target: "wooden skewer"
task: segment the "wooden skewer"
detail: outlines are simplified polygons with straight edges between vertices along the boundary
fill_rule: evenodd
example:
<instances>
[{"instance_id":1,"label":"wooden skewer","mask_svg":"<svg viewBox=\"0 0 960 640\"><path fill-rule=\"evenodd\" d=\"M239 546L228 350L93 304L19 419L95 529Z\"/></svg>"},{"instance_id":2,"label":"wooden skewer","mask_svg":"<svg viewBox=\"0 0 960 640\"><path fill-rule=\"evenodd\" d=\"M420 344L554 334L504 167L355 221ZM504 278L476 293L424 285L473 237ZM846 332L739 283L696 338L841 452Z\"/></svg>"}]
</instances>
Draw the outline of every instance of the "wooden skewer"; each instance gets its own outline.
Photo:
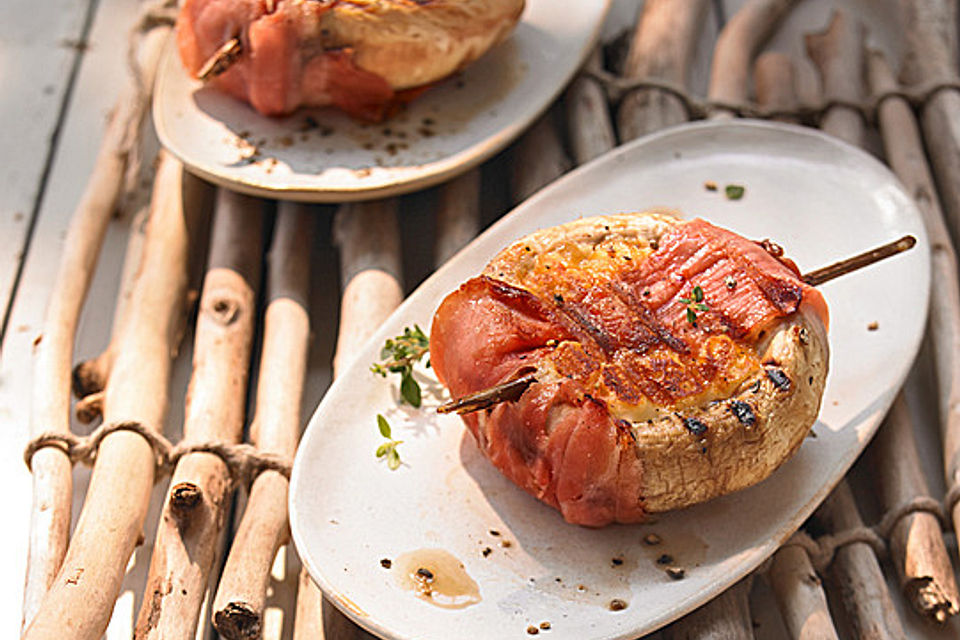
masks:
<instances>
[{"instance_id":1,"label":"wooden skewer","mask_svg":"<svg viewBox=\"0 0 960 640\"><path fill-rule=\"evenodd\" d=\"M142 264L112 369L105 390L104 420L110 422L136 421L151 429L161 429L166 411L171 354L175 353L185 320L185 298L190 260L190 238L203 218L197 204L202 202L204 186L185 172L179 162L161 152ZM59 572L23 637L32 640L62 640L66 628L76 640L94 640L104 634L122 583L126 565L141 534L153 486L156 457L145 437L128 431L115 431L106 436L100 444L87 496L73 536Z\"/></svg>"},{"instance_id":2,"label":"wooden skewer","mask_svg":"<svg viewBox=\"0 0 960 640\"><path fill-rule=\"evenodd\" d=\"M437 412L443 414L455 412L459 414L463 414L481 410L502 402L512 402L518 400L531 384L537 381L535 376L528 375L518 379L491 387L448 402L438 407Z\"/></svg>"},{"instance_id":3,"label":"wooden skewer","mask_svg":"<svg viewBox=\"0 0 960 640\"><path fill-rule=\"evenodd\" d=\"M906 235L899 239L803 275L800 277L804 282L812 286L818 286L836 278L847 274L908 250L915 246L916 238L911 235Z\"/></svg>"},{"instance_id":4,"label":"wooden skewer","mask_svg":"<svg viewBox=\"0 0 960 640\"><path fill-rule=\"evenodd\" d=\"M126 153L130 140L139 140L141 126L149 100L138 100L140 88L131 76L111 113L90 180L73 214L64 244L56 278L45 313L41 339L35 353L30 419L32 436L52 431L69 433L71 372L75 336L81 311L92 279L106 229L119 201L129 160ZM46 447L34 453L31 463L33 475L33 502L30 525L30 540L23 608L23 625L30 623L59 568L67 548L72 496L72 467L63 452L54 447ZM140 50L145 84L149 88L170 28L160 26L145 36Z\"/></svg>"},{"instance_id":5,"label":"wooden skewer","mask_svg":"<svg viewBox=\"0 0 960 640\"><path fill-rule=\"evenodd\" d=\"M197 74L199 80L206 82L224 73L234 64L239 60L243 52L242 42L236 37L229 40L220 47L201 67Z\"/></svg>"},{"instance_id":6,"label":"wooden skewer","mask_svg":"<svg viewBox=\"0 0 960 640\"><path fill-rule=\"evenodd\" d=\"M731 104L745 104L749 94L749 74L753 56L772 34L781 20L799 0L748 0L729 21L719 35L714 49L708 98L713 101ZM723 108L717 108L711 117L718 118L728 118L734 116L733 112Z\"/></svg>"},{"instance_id":7,"label":"wooden skewer","mask_svg":"<svg viewBox=\"0 0 960 640\"><path fill-rule=\"evenodd\" d=\"M298 442L301 423L300 413L310 339L309 297L310 293L310 254L313 218L317 215L304 205L283 202L278 205L277 221L269 257L268 301L264 321L262 353L258 378L256 410L251 429L251 439L259 451L292 460ZM278 472L266 469L253 482L242 518L236 532L217 588L213 606L213 623L220 635L230 640L261 637L271 567L278 551L286 540L288 525L288 479Z\"/></svg>"},{"instance_id":8,"label":"wooden skewer","mask_svg":"<svg viewBox=\"0 0 960 640\"><path fill-rule=\"evenodd\" d=\"M930 297L930 319L928 337L933 346L931 350L936 371L940 433L960 433L960 346L960 283L958 277L956 254L942 213L931 173L925 159L922 139L912 107L901 97L889 97L879 106L878 117L887 161L917 202L931 241L931 268L933 281L938 283L938 295ZM907 556L925 561L914 565L903 560L904 576L929 577L931 584L928 590L942 594L942 598L924 599L924 611L956 613L960 602L950 563L940 552L931 550L929 554L907 552ZM880 52L874 52L868 56L871 83L874 93L885 92L897 86L889 67ZM944 546L940 530L938 525L928 536L910 536L908 540L929 540L921 544L932 549ZM947 515L952 518L956 528L960 528L960 510ZM949 438L945 438L944 454L950 459Z\"/></svg>"},{"instance_id":9,"label":"wooden skewer","mask_svg":"<svg viewBox=\"0 0 960 640\"><path fill-rule=\"evenodd\" d=\"M210 252L197 319L192 371L185 412L183 436L186 443L217 442L236 445L242 438L250 357L256 318L256 301L260 278L264 202L220 188L214 218ZM194 636L234 484L225 461L212 453L194 451L179 459L171 479L169 492L159 523L142 605L138 615L135 636L139 640Z\"/></svg>"}]
</instances>

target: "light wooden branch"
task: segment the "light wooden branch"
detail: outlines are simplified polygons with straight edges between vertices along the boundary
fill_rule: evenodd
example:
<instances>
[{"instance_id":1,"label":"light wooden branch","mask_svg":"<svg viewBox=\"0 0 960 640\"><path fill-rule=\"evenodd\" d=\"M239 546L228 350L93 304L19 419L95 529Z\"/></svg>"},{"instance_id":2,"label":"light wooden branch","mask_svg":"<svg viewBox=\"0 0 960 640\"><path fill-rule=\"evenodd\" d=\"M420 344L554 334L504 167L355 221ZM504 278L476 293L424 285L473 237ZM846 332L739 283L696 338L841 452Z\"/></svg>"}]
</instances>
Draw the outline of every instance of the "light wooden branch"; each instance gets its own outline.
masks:
<instances>
[{"instance_id":1,"label":"light wooden branch","mask_svg":"<svg viewBox=\"0 0 960 640\"><path fill-rule=\"evenodd\" d=\"M960 359L960 285L956 253L949 234L926 158L918 125L912 109L901 97L890 97L883 101L878 110L880 129L887 161L916 201L930 238L932 280L937 283L937 293L930 298L928 338L934 346L931 350L937 375L938 414L949 480L954 477L950 472L950 463L960 455ZM875 93L887 92L897 86L891 71L880 53L874 52L869 57L871 86ZM951 591L947 586L941 587L947 599L958 605L955 583ZM960 529L960 509L955 509L951 515L955 529ZM937 583L947 585L946 578L936 578Z\"/></svg>"},{"instance_id":2,"label":"light wooden branch","mask_svg":"<svg viewBox=\"0 0 960 640\"><path fill-rule=\"evenodd\" d=\"M436 266L441 266L474 238L480 229L480 205L481 171L477 169L472 169L438 188L438 200L436 212L436 236L434 252Z\"/></svg>"},{"instance_id":3,"label":"light wooden branch","mask_svg":"<svg viewBox=\"0 0 960 640\"><path fill-rule=\"evenodd\" d=\"M956 2L941 0L918 0L914 2L901 2L907 46L903 77L907 85L956 77L956 57L952 53L956 45ZM960 90L944 89L933 94L920 111L925 147L929 155L947 224L955 244L960 236ZM959 352L955 350L949 353L936 353L935 357L940 393L940 412L946 487L960 487L960 420L957 415L958 379L955 374L958 370L953 360ZM956 319L931 306L931 330L942 334L944 342L957 339L954 326ZM918 199L922 210L936 206L936 192L919 183ZM938 287L938 294L950 299L952 305L957 287L946 284ZM956 529L960 529L960 501L950 515ZM944 269L935 263L938 274Z\"/></svg>"},{"instance_id":4,"label":"light wooden branch","mask_svg":"<svg viewBox=\"0 0 960 640\"><path fill-rule=\"evenodd\" d=\"M747 576L714 599L663 629L662 634L664 640L754 640L752 619L749 608L749 594L753 577Z\"/></svg>"},{"instance_id":5,"label":"light wooden branch","mask_svg":"<svg viewBox=\"0 0 960 640\"><path fill-rule=\"evenodd\" d=\"M795 83L795 68L792 60L789 55L779 52L769 51L759 55L754 64L754 78L755 92L758 104L764 108L773 111L789 112L795 110L799 104ZM799 124L799 117L783 115L772 119L788 123Z\"/></svg>"},{"instance_id":6,"label":"light wooden branch","mask_svg":"<svg viewBox=\"0 0 960 640\"><path fill-rule=\"evenodd\" d=\"M781 20L799 0L747 0L728 22L719 35L714 49L708 98L712 101L737 105L746 103L749 95L751 61L762 45L767 41ZM731 118L735 114L728 109L717 108L711 117L718 118Z\"/></svg>"},{"instance_id":7,"label":"light wooden branch","mask_svg":"<svg viewBox=\"0 0 960 640\"><path fill-rule=\"evenodd\" d=\"M273 241L269 256L268 302L264 322L262 351L258 379L256 410L251 429L251 440L260 452L292 460L299 438L301 419L300 412L310 339L309 297L310 293L310 253L314 213L305 205L284 202L279 204ZM260 637L271 567L278 551L288 537L288 479L278 471L265 470L253 482L242 518L233 540L217 589L213 607L213 622L220 635L230 640Z\"/></svg>"},{"instance_id":8,"label":"light wooden branch","mask_svg":"<svg viewBox=\"0 0 960 640\"><path fill-rule=\"evenodd\" d=\"M819 70L823 83L824 99L831 105L825 113L820 124L821 129L855 146L863 147L865 139L865 121L862 113L849 104L859 104L865 97L864 81L865 67L864 53L865 29L860 22L843 11L836 10L826 31L804 36L808 54Z\"/></svg>"},{"instance_id":9,"label":"light wooden branch","mask_svg":"<svg viewBox=\"0 0 960 640\"><path fill-rule=\"evenodd\" d=\"M903 20L902 31L906 44L901 77L906 86L915 86L951 80L957 78L957 58L955 52L957 37L957 0L900 0L900 7ZM952 88L937 91L931 95L919 111L924 139L945 214L955 245L960 239L960 90ZM948 465L948 484L960 482L960 461L956 460ZM952 436L951 449L956 452L960 446L960 433Z\"/></svg>"},{"instance_id":10,"label":"light wooden branch","mask_svg":"<svg viewBox=\"0 0 960 640\"><path fill-rule=\"evenodd\" d=\"M787 544L776 551L771 561L766 576L776 599L781 616L790 637L799 640L838 640L838 635L829 610L826 596L820 578L812 565L811 560L806 550L799 546Z\"/></svg>"},{"instance_id":11,"label":"light wooden branch","mask_svg":"<svg viewBox=\"0 0 960 640\"><path fill-rule=\"evenodd\" d=\"M217 196L209 258L198 312L193 355L193 370L187 395L183 435L184 442L238 444L242 439L251 348L257 315L256 309L263 239L263 201L221 189ZM135 636L138 640L169 638L192 638L196 633L198 618L235 483L225 460L208 451L185 454L176 465L158 526L143 602L138 615Z\"/></svg>"},{"instance_id":12,"label":"light wooden branch","mask_svg":"<svg viewBox=\"0 0 960 640\"><path fill-rule=\"evenodd\" d=\"M599 81L586 74L580 74L571 84L565 94L565 113L571 152L575 164L582 164L602 154L616 145L616 138L605 93ZM589 57L585 66L588 69L600 70L601 66L601 51L597 47Z\"/></svg>"},{"instance_id":13,"label":"light wooden branch","mask_svg":"<svg viewBox=\"0 0 960 640\"><path fill-rule=\"evenodd\" d=\"M939 522L934 514L926 512L913 512L900 517L890 531L888 541L891 560L897 573L899 584L905 598L918 613L931 621L943 624L949 617L957 614L960 598L949 557L942 536ZM889 414L868 450L879 490L880 503L884 512L889 512L919 497L930 497L920 464L909 411L901 393L896 399Z\"/></svg>"},{"instance_id":14,"label":"light wooden branch","mask_svg":"<svg viewBox=\"0 0 960 640\"><path fill-rule=\"evenodd\" d=\"M69 433L71 375L74 341L80 314L92 279L106 229L121 197L129 159L126 151L137 145L148 101L140 99L138 85L131 76L126 84L110 116L92 174L71 219L63 247L57 274L45 314L41 340L35 352L31 405L30 432L34 437L44 432ZM33 483L33 503L30 526L30 541L23 608L23 625L29 624L60 566L67 547L72 495L71 465L64 453L54 447L46 447L36 452L32 459ZM159 57L170 29L159 27L146 35L140 47L145 86L151 86Z\"/></svg>"},{"instance_id":15,"label":"light wooden branch","mask_svg":"<svg viewBox=\"0 0 960 640\"><path fill-rule=\"evenodd\" d=\"M180 339L185 318L185 297L189 271L191 231L197 227L202 216L196 204L202 201L203 184L186 174L179 163L162 152L156 180L142 264L112 371L105 389L104 419L107 423L134 421L154 430L161 429L165 418L171 357ZM61 640L67 635L78 640L96 640L105 630L120 588L126 565L140 537L154 480L156 457L145 437L128 431L115 431L106 436L100 445L86 500L61 568L23 638Z\"/></svg>"},{"instance_id":16,"label":"light wooden branch","mask_svg":"<svg viewBox=\"0 0 960 640\"><path fill-rule=\"evenodd\" d=\"M624 69L624 76L631 79L654 79L668 81L682 87L686 87L688 71L694 53L708 3L704 0L650 0L645 2L642 13L637 23ZM631 92L622 100L617 112L617 128L622 141L632 140L648 133L689 120L690 115L681 99L665 90L654 88L642 88Z\"/></svg>"},{"instance_id":17,"label":"light wooden branch","mask_svg":"<svg viewBox=\"0 0 960 640\"><path fill-rule=\"evenodd\" d=\"M333 364L335 377L348 365L359 349L403 299L402 267L397 216L397 202L393 199L341 205L334 220L334 238L340 250L342 292L338 340ZM327 638L338 640L350 638L373 638L347 620L345 615L322 598L318 588L303 569L300 580L294 638Z\"/></svg>"},{"instance_id":18,"label":"light wooden branch","mask_svg":"<svg viewBox=\"0 0 960 640\"><path fill-rule=\"evenodd\" d=\"M510 178L510 193L514 203L521 203L534 193L571 169L571 163L566 154L555 123L552 110L547 110L523 135L512 147L512 168Z\"/></svg>"},{"instance_id":19,"label":"light wooden branch","mask_svg":"<svg viewBox=\"0 0 960 640\"><path fill-rule=\"evenodd\" d=\"M865 542L853 542L837 548L830 569L831 586L839 596L856 637L905 640L905 634L897 614L884 577L873 548ZM815 513L816 520L828 531L835 533L858 529L864 526L856 505L853 494L846 480L842 480Z\"/></svg>"},{"instance_id":20,"label":"light wooden branch","mask_svg":"<svg viewBox=\"0 0 960 640\"><path fill-rule=\"evenodd\" d=\"M862 541L840 547L836 552L829 572L854 631L872 638L904 639L904 633L873 548ZM854 52L854 47L863 47L863 32L839 11L834 14L830 27L825 33L807 37L807 47L821 73L824 87L845 87L843 95L859 102L864 96L863 56ZM835 533L862 528L863 524L851 488L843 479L815 513L816 519L829 531ZM859 112L853 113L844 105L832 105L821 122L822 130L862 147L865 139L865 124Z\"/></svg>"},{"instance_id":21,"label":"light wooden branch","mask_svg":"<svg viewBox=\"0 0 960 640\"><path fill-rule=\"evenodd\" d=\"M829 610L825 591L806 550L796 545L787 544L776 551L772 557L766 576L776 599L780 613L790 637L799 640L838 640L838 635ZM791 57L779 53L769 52L758 57L754 67L757 101L761 107L771 109L775 108L789 111L795 109L799 102L794 79L794 66Z\"/></svg>"}]
</instances>

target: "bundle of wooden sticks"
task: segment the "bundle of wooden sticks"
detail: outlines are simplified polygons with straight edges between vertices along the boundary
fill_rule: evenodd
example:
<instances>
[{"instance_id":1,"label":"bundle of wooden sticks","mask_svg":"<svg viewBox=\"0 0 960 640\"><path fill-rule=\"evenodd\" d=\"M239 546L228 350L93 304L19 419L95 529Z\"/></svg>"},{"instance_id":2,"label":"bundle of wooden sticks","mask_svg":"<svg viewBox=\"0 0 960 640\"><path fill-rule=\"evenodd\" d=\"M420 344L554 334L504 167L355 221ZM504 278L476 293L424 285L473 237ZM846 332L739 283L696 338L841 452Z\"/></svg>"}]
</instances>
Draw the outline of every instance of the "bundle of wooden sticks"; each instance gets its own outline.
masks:
<instances>
[{"instance_id":1,"label":"bundle of wooden sticks","mask_svg":"<svg viewBox=\"0 0 960 640\"><path fill-rule=\"evenodd\" d=\"M135 628L136 638L195 637L209 619L222 637L356 638L366 635L325 602L289 549L286 502L289 468L304 420L301 408L311 360L328 355L310 334L333 334L330 311L310 306L320 284L310 276L338 266L310 256L317 242L339 249L340 304L332 372L335 376L413 284L467 243L481 228L563 173L641 135L692 119L761 116L805 124L880 153L918 202L932 243L933 296L924 362L934 373L942 464L936 490L929 489L931 470L921 466L908 399L901 394L864 457L799 532L758 571L713 601L657 633L663 638L769 638L755 629L757 597L776 600L778 633L794 638L905 637L915 618L956 632L959 609L954 531L960 526L960 288L954 242L960 235L960 87L957 82L956 3L948 0L902 0L903 58L899 83L883 55L867 49L865 28L852 13L836 12L826 31L807 35L804 46L819 75L819 95L812 95L794 58L763 49L799 0L750 0L713 4L704 0L647 0L620 37L601 44L559 101L507 153L425 194L316 210L296 203L269 203L205 185L161 151L144 226L133 225L111 339L101 355L72 367L78 324L104 237L124 188L131 138L141 135L154 70L171 27L162 21L138 41L140 76L117 101L89 187L74 214L35 358L28 462L34 475L34 505L22 635L27 638L99 638L108 627L130 558L145 529L156 530ZM180 443L164 439L171 366L185 332L193 337L192 368ZM73 464L81 460L94 466L77 524L70 534ZM700 43L714 40L706 96L690 89L689 73ZM71 390L78 418L102 423L88 438L70 434ZM248 386L255 389L255 408L244 443ZM150 523L149 500L162 491L162 512ZM282 603L279 623L272 625L267 612L273 601ZM424 227L432 231L433 251L422 253ZM235 493L244 497L235 522L229 523ZM279 553L290 579L275 576ZM400 224L412 216L424 225Z\"/></svg>"}]
</instances>

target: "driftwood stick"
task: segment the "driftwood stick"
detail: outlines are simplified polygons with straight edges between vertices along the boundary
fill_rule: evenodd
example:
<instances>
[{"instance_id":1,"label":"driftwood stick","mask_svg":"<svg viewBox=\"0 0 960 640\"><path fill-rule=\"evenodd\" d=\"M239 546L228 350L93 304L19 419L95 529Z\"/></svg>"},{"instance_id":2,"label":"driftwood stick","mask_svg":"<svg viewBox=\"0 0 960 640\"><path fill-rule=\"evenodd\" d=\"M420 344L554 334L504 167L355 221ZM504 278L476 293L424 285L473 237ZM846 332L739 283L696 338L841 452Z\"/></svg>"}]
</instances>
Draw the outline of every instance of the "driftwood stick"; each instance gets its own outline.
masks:
<instances>
[{"instance_id":1,"label":"driftwood stick","mask_svg":"<svg viewBox=\"0 0 960 640\"><path fill-rule=\"evenodd\" d=\"M777 550L773 556L766 576L774 594L780 613L790 637L799 640L838 640L838 635L831 616L822 583L813 566L806 550L799 546L788 544Z\"/></svg>"},{"instance_id":2,"label":"driftwood stick","mask_svg":"<svg viewBox=\"0 0 960 640\"><path fill-rule=\"evenodd\" d=\"M334 237L341 254L341 279L343 290L341 301L340 326L333 365L335 377L347 366L363 344L399 304L403 298L402 272L396 199L344 205L338 210L334 222ZM324 599L304 569L301 575L294 634L295 638L330 638L334 640L371 637L348 620L346 616Z\"/></svg>"},{"instance_id":3,"label":"driftwood stick","mask_svg":"<svg viewBox=\"0 0 960 640\"><path fill-rule=\"evenodd\" d=\"M263 201L221 189L217 197L209 258L198 312L193 357L193 370L187 394L183 438L186 443L216 442L236 445L242 438L250 357L257 313L256 305L262 249ZM185 454L176 465L158 528L142 605L134 634L136 639L193 638L234 484L230 470L223 459L208 451Z\"/></svg>"},{"instance_id":4,"label":"driftwood stick","mask_svg":"<svg viewBox=\"0 0 960 640\"><path fill-rule=\"evenodd\" d=\"M937 517L929 512L913 512L901 516L891 528L888 539L890 553L904 597L919 614L936 623L944 623L949 617L957 614L960 597ZM879 489L880 503L884 511L888 513L920 497L930 497L921 467L914 437L911 416L901 393L868 450Z\"/></svg>"},{"instance_id":5,"label":"driftwood stick","mask_svg":"<svg viewBox=\"0 0 960 640\"><path fill-rule=\"evenodd\" d=\"M263 344L258 379L256 410L251 429L251 439L259 451L292 460L298 442L301 422L300 409L305 378L310 338L309 298L310 292L310 253L314 213L304 205L284 202L278 205L277 221L269 257L268 302L265 315ZM213 605L213 622L220 635L231 640L260 637L271 567L278 551L288 536L288 479L279 472L266 469L254 479L243 515L233 540L219 583Z\"/></svg>"},{"instance_id":6,"label":"driftwood stick","mask_svg":"<svg viewBox=\"0 0 960 640\"><path fill-rule=\"evenodd\" d=\"M334 239L340 251L342 292L339 329L333 365L334 375L338 375L355 355L370 336L400 303L403 297L400 235L397 217L397 202L394 198L375 201L343 205L337 212L334 221Z\"/></svg>"},{"instance_id":7,"label":"driftwood stick","mask_svg":"<svg viewBox=\"0 0 960 640\"><path fill-rule=\"evenodd\" d=\"M571 84L565 94L565 112L570 149L575 164L583 164L616 146L616 138L610 116L608 103L603 88L595 78L581 73ZM601 51L597 47L589 57L585 66L589 69L601 69Z\"/></svg>"},{"instance_id":8,"label":"driftwood stick","mask_svg":"<svg viewBox=\"0 0 960 640\"><path fill-rule=\"evenodd\" d=\"M959 354L960 334L957 328L956 295L956 256L951 250L954 266L949 265L947 248L942 235L931 236L935 240L933 268L940 284L932 300L941 304L931 306L930 328L932 336L941 336L934 355L939 391L940 423L942 434L945 478L948 489L960 487L960 415L957 410L960 393L960 368L955 361ZM950 54L956 43L956 2L919 0L915 2L901 2L907 37L907 48L903 76L907 83L928 82L956 75L956 58ZM921 110L921 120L925 146L930 158L945 216L930 216L946 221L955 244L960 236L960 90L945 89L934 93ZM916 197L922 212L939 209L936 193L927 183L926 171L914 160L912 169L918 181L914 183ZM949 514L956 530L960 530L960 500ZM893 133L884 126L885 145L887 134L893 139Z\"/></svg>"},{"instance_id":9,"label":"driftwood stick","mask_svg":"<svg viewBox=\"0 0 960 640\"><path fill-rule=\"evenodd\" d=\"M886 158L891 167L913 196L923 217L930 241L932 280L937 283L937 294L930 297L928 338L931 342L937 381L939 423L944 442L944 457L947 465L955 464L960 452L960 347L960 285L958 281L957 260L924 151L923 143L913 110L902 98L890 97L879 106L878 117ZM874 92L884 92L897 86L892 73L881 54L874 52L869 56L871 85ZM960 508L947 516L952 518L955 530L960 530ZM956 587L949 593L944 586L949 599L957 606ZM949 484L958 470L947 466Z\"/></svg>"},{"instance_id":10,"label":"driftwood stick","mask_svg":"<svg viewBox=\"0 0 960 640\"><path fill-rule=\"evenodd\" d=\"M754 639L752 620L749 608L749 594L753 576L747 576L714 599L663 629L662 633L664 640L750 640Z\"/></svg>"},{"instance_id":11,"label":"driftwood stick","mask_svg":"<svg viewBox=\"0 0 960 640\"><path fill-rule=\"evenodd\" d=\"M873 548L865 542L854 542L838 548L829 571L856 637L901 639L905 636ZM835 12L830 28L824 34L807 38L807 48L820 70L825 88L846 86L844 95L856 101L861 100L864 92L862 56L851 49L863 46L863 31L850 23L840 12ZM864 526L847 480L842 480L815 513L815 517L826 530L836 533L859 529ZM822 130L862 147L865 137L865 124L859 113L849 114L847 108L841 105L832 105L821 122ZM836 59L848 55L846 60Z\"/></svg>"},{"instance_id":12,"label":"driftwood stick","mask_svg":"<svg viewBox=\"0 0 960 640\"><path fill-rule=\"evenodd\" d=\"M102 391L105 386L116 349L116 343L119 337L136 277L142 257L143 244L149 211L149 207L143 207L136 212L131 221L119 282L118 293L112 321L110 343L99 355L76 364L72 372L72 386L74 394L80 401L75 408L76 412L82 411L81 405L86 397ZM90 421L79 418L84 422Z\"/></svg>"},{"instance_id":13,"label":"driftwood stick","mask_svg":"<svg viewBox=\"0 0 960 640\"><path fill-rule=\"evenodd\" d=\"M798 100L795 82L795 69L793 61L789 55L780 52L768 51L758 56L754 64L754 87L758 104L769 110L787 112L795 110L798 105ZM793 116L783 115L772 119L783 122L799 124L799 119Z\"/></svg>"},{"instance_id":14,"label":"driftwood stick","mask_svg":"<svg viewBox=\"0 0 960 640\"><path fill-rule=\"evenodd\" d=\"M510 192L514 203L520 203L537 191L565 173L571 168L571 162L567 156L554 121L554 112L548 109L514 145L512 149L512 172L510 178Z\"/></svg>"},{"instance_id":15,"label":"driftwood stick","mask_svg":"<svg viewBox=\"0 0 960 640\"><path fill-rule=\"evenodd\" d=\"M854 637L874 639L906 639L904 632L873 548L867 542L852 542L837 548L830 569L831 584L839 595L854 633ZM842 480L815 513L815 518L826 530L835 533L859 529L864 526L856 505L853 494L846 480Z\"/></svg>"},{"instance_id":16,"label":"driftwood stick","mask_svg":"<svg viewBox=\"0 0 960 640\"><path fill-rule=\"evenodd\" d=\"M480 229L480 204L481 170L472 169L438 188L438 199L436 213L436 236L434 253L436 266L442 265L473 239Z\"/></svg>"},{"instance_id":17,"label":"driftwood stick","mask_svg":"<svg viewBox=\"0 0 960 640\"><path fill-rule=\"evenodd\" d=\"M831 105L826 111L820 124L821 129L849 143L859 147L864 146L865 122L861 110L849 105L861 103L865 95L864 82L865 65L864 56L865 29L860 22L843 11L836 10L825 32L805 35L805 42L808 54L819 70L823 83L824 98Z\"/></svg>"},{"instance_id":18,"label":"driftwood stick","mask_svg":"<svg viewBox=\"0 0 960 640\"><path fill-rule=\"evenodd\" d=\"M624 69L624 76L631 79L653 79L669 81L679 86L686 86L688 72L702 25L707 4L706 0L651 0L645 2L642 13L637 23ZM671 93L657 88L640 88L623 97L617 112L617 125L621 141L632 140L648 133L689 120L690 116L683 102Z\"/></svg>"},{"instance_id":19,"label":"driftwood stick","mask_svg":"<svg viewBox=\"0 0 960 640\"><path fill-rule=\"evenodd\" d=\"M139 85L130 77L110 116L92 173L71 220L63 246L57 274L45 314L41 340L35 352L30 427L32 437L48 431L68 434L70 417L71 365L78 321L94 272L106 229L121 197L128 163L128 150L137 144L148 101L138 100ZM23 608L23 624L29 624L60 566L67 547L72 495L71 466L63 451L53 447L45 447L34 454L32 461L34 499L31 513L30 540ZM170 28L157 28L144 39L141 49L144 80L149 87Z\"/></svg>"},{"instance_id":20,"label":"driftwood stick","mask_svg":"<svg viewBox=\"0 0 960 640\"><path fill-rule=\"evenodd\" d=\"M839 640L822 583L813 566L807 551L802 547L788 543L776 551L772 557L766 577L774 594L780 613L790 637L799 640ZM794 80L794 65L790 57L779 53L767 52L758 57L754 69L757 100L760 107L790 110L795 108L799 101Z\"/></svg>"},{"instance_id":21,"label":"driftwood stick","mask_svg":"<svg viewBox=\"0 0 960 640\"><path fill-rule=\"evenodd\" d=\"M957 77L957 58L955 52L957 37L957 0L901 0L900 5L906 49L901 77L907 86L948 81ZM924 139L946 217L955 245L960 239L960 90L952 87L933 92L919 111ZM954 463L948 470L948 484L960 482L960 465ZM960 432L952 436L951 444L960 441Z\"/></svg>"},{"instance_id":22,"label":"driftwood stick","mask_svg":"<svg viewBox=\"0 0 960 640\"><path fill-rule=\"evenodd\" d=\"M714 49L708 98L714 102L732 105L745 104L749 96L751 59L769 38L782 19L798 0L748 0L728 22L719 35ZM732 110L717 106L711 117L718 118L729 118L735 114Z\"/></svg>"},{"instance_id":23,"label":"driftwood stick","mask_svg":"<svg viewBox=\"0 0 960 640\"><path fill-rule=\"evenodd\" d=\"M185 318L185 300L190 258L190 237L202 217L196 203L202 200L203 185L186 173L178 162L161 152L142 265L111 374L105 389L104 419L107 424L134 421L152 430L161 430L166 410L171 354L175 352ZM147 440L141 435L123 430L112 432L101 442L83 509L59 573L25 633L24 638L60 640L66 635L79 640L99 638L107 627L128 561L141 533L155 477L156 456Z\"/></svg>"}]
</instances>

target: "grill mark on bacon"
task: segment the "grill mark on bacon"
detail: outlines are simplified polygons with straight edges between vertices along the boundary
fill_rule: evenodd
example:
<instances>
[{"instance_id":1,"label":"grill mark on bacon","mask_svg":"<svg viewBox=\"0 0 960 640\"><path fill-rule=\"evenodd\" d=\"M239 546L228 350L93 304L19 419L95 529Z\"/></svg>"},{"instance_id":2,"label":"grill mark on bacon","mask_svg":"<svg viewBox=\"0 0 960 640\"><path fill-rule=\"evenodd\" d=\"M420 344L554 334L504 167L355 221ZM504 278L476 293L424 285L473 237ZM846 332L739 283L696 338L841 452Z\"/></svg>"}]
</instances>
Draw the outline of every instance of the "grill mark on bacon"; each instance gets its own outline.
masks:
<instances>
[{"instance_id":1,"label":"grill mark on bacon","mask_svg":"<svg viewBox=\"0 0 960 640\"><path fill-rule=\"evenodd\" d=\"M669 330L656 316L651 309L628 289L619 280L615 280L610 283L610 290L634 312L636 318L640 322L664 344L678 353L689 353L689 347L684 341L672 334Z\"/></svg>"}]
</instances>

